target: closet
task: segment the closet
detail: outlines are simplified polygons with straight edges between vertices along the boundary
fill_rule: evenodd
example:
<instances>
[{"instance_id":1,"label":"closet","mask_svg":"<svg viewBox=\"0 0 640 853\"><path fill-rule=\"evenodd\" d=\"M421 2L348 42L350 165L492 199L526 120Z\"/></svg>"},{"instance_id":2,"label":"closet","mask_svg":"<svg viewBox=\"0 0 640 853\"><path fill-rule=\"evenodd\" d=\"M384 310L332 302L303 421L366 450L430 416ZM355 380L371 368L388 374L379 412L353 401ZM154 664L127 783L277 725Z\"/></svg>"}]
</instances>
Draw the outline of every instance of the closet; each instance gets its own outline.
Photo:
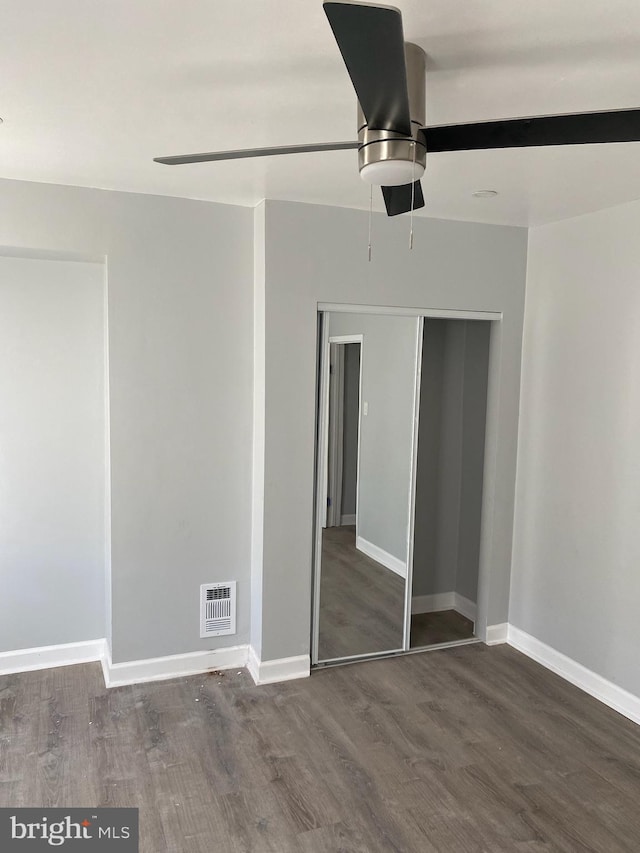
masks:
<instances>
[{"instance_id":1,"label":"closet","mask_svg":"<svg viewBox=\"0 0 640 853\"><path fill-rule=\"evenodd\" d=\"M491 321L406 315L368 308L324 311L320 317L317 442L315 554L312 632L312 664L323 665L475 641L480 555L486 411Z\"/></svg>"}]
</instances>

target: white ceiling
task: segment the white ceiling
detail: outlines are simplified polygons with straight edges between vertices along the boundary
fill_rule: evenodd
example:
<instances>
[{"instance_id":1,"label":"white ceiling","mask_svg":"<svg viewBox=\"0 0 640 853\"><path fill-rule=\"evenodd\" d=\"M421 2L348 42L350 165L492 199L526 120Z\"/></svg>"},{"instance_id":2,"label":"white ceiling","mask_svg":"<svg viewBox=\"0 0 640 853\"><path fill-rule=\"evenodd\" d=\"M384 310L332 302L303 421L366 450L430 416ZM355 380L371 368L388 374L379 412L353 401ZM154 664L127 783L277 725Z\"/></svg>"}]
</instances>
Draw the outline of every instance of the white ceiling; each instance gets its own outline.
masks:
<instances>
[{"instance_id":1,"label":"white ceiling","mask_svg":"<svg viewBox=\"0 0 640 853\"><path fill-rule=\"evenodd\" d=\"M16 0L0 0L0 177L197 198L251 206L265 197L364 208L369 206L369 190L359 179L354 150L173 167L152 163L153 156L258 146L353 139L355 135L355 96L319 0ZM531 115L640 107L640 2L629 0L401 0L406 39L420 44L428 54L427 125ZM428 158L423 215L521 225L540 224L640 198L640 144L435 154ZM475 189L498 189L497 198L481 200L470 196ZM384 209L376 193L374 209Z\"/></svg>"}]
</instances>

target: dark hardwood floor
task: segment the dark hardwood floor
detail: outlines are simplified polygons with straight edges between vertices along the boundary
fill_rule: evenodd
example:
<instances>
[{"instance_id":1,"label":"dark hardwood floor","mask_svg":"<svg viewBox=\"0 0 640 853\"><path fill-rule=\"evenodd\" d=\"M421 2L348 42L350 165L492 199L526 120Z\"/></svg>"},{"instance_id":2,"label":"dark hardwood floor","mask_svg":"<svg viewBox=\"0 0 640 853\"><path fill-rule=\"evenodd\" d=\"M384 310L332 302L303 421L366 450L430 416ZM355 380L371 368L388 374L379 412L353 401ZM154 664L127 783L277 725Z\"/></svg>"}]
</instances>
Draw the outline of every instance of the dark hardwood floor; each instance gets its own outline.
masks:
<instances>
[{"instance_id":1,"label":"dark hardwood floor","mask_svg":"<svg viewBox=\"0 0 640 853\"><path fill-rule=\"evenodd\" d=\"M319 661L401 649L403 645L405 582L403 578L362 553L355 547L355 526L327 527L323 532L320 599ZM453 610L412 615L411 622L411 649L473 637L473 623Z\"/></svg>"},{"instance_id":2,"label":"dark hardwood floor","mask_svg":"<svg viewBox=\"0 0 640 853\"><path fill-rule=\"evenodd\" d=\"M321 568L319 651L319 660L324 660L401 649L403 645L405 595L405 579L364 554L355 548L355 526L327 527L323 532L323 544Z\"/></svg>"},{"instance_id":3,"label":"dark hardwood floor","mask_svg":"<svg viewBox=\"0 0 640 853\"><path fill-rule=\"evenodd\" d=\"M473 622L454 610L445 610L411 615L411 623L410 644L411 648L418 648L440 643L471 639L474 635L474 626Z\"/></svg>"},{"instance_id":4,"label":"dark hardwood floor","mask_svg":"<svg viewBox=\"0 0 640 853\"><path fill-rule=\"evenodd\" d=\"M244 670L106 690L97 664L0 677L0 806L139 806L142 853L470 853L513 853L539 851L616 853L640 850L640 728L507 646L488 647L478 644L316 671L307 679L256 688Z\"/></svg>"}]
</instances>

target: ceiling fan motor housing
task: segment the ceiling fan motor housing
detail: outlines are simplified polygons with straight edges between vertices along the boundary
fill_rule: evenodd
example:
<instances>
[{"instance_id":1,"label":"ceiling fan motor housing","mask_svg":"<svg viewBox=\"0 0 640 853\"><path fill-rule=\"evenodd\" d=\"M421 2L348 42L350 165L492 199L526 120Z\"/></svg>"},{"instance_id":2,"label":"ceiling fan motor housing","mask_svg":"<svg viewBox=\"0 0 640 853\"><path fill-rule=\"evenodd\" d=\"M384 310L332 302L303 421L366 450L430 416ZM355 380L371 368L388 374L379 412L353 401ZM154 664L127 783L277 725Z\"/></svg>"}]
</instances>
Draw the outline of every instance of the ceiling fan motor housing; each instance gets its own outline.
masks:
<instances>
[{"instance_id":1,"label":"ceiling fan motor housing","mask_svg":"<svg viewBox=\"0 0 640 853\"><path fill-rule=\"evenodd\" d=\"M426 114L426 54L417 44L405 42L405 59L411 121L411 136L403 134L390 129L369 128L359 103L357 112L359 151L359 168L361 178L368 183L385 186L394 186L407 184L420 179L425 171L426 161L426 148L423 137L417 132L425 126Z\"/></svg>"}]
</instances>

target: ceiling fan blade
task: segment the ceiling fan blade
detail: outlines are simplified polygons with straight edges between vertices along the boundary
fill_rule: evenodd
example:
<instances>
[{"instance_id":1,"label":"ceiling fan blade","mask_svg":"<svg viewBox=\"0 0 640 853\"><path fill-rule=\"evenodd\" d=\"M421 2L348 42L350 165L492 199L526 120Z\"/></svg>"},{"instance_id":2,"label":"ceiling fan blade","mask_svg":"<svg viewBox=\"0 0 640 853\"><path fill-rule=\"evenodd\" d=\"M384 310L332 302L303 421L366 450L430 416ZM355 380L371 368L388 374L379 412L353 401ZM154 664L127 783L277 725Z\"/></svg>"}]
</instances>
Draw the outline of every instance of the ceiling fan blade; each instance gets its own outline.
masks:
<instances>
[{"instance_id":1,"label":"ceiling fan blade","mask_svg":"<svg viewBox=\"0 0 640 853\"><path fill-rule=\"evenodd\" d=\"M404 47L404 39L401 14L399 10L391 7L337 2L324 2L323 6L356 92L357 97L370 129L390 130L407 135L411 134L411 124Z\"/></svg>"},{"instance_id":2,"label":"ceiling fan blade","mask_svg":"<svg viewBox=\"0 0 640 853\"><path fill-rule=\"evenodd\" d=\"M426 128L420 131L424 136L428 152L585 144L640 141L640 109L625 109L625 110L537 117Z\"/></svg>"},{"instance_id":3,"label":"ceiling fan blade","mask_svg":"<svg viewBox=\"0 0 640 853\"><path fill-rule=\"evenodd\" d=\"M409 212L412 208L412 184L386 187L381 187L388 216L393 216ZM415 210L424 207L424 199L421 187L420 181L416 181L413 185L413 209Z\"/></svg>"},{"instance_id":4,"label":"ceiling fan blade","mask_svg":"<svg viewBox=\"0 0 640 853\"><path fill-rule=\"evenodd\" d=\"M154 162L170 165L176 165L225 160L270 156L279 155L351 149L357 149L360 144L356 141L352 142L321 143L304 145L281 146L251 149L245 149L164 157L154 158Z\"/></svg>"}]
</instances>

